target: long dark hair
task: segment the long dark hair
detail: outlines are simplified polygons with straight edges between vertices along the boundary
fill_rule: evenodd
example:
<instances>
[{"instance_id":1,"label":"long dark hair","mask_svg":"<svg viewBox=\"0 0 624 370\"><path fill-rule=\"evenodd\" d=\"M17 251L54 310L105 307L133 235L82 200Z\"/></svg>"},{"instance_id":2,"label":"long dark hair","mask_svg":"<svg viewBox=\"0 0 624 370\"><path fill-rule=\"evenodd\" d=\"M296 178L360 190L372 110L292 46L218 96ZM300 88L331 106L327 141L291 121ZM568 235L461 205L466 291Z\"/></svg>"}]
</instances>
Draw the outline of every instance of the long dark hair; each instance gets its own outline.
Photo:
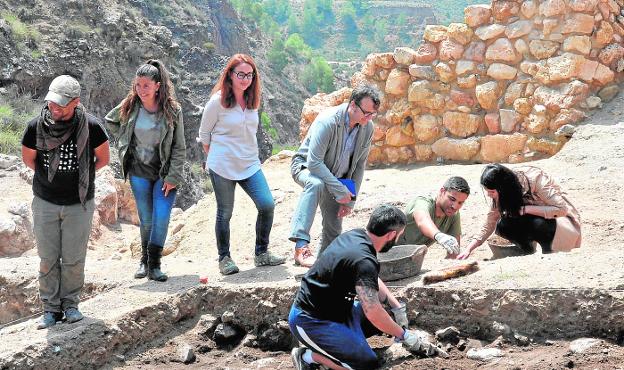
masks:
<instances>
[{"instance_id":1,"label":"long dark hair","mask_svg":"<svg viewBox=\"0 0 624 370\"><path fill-rule=\"evenodd\" d=\"M147 77L160 84L159 90L157 92L156 98L159 109L159 113L164 115L168 125L173 126L176 113L179 109L180 105L176 98L174 88L170 78L169 73L162 62L156 59L151 59L137 69L130 91L122 103L120 112L121 120L127 122L130 115L135 106L140 100L139 96L136 92L136 82L139 77Z\"/></svg>"},{"instance_id":2,"label":"long dark hair","mask_svg":"<svg viewBox=\"0 0 624 370\"><path fill-rule=\"evenodd\" d=\"M225 108L232 108L236 103L232 87L232 81L231 72L240 64L245 63L251 66L253 70L254 76L251 84L244 92L244 97L247 109L256 109L260 106L261 88L261 83L259 74L254 59L250 56L246 54L236 54L232 56L223 70L220 77L211 94L212 95L220 91L221 93L221 105Z\"/></svg>"},{"instance_id":3,"label":"long dark hair","mask_svg":"<svg viewBox=\"0 0 624 370\"><path fill-rule=\"evenodd\" d=\"M493 203L499 210L502 217L514 217L519 216L520 208L524 205L523 196L523 189L515 173L510 169L500 164L488 164L484 169L480 179L481 185L487 189L498 191L498 202Z\"/></svg>"}]
</instances>

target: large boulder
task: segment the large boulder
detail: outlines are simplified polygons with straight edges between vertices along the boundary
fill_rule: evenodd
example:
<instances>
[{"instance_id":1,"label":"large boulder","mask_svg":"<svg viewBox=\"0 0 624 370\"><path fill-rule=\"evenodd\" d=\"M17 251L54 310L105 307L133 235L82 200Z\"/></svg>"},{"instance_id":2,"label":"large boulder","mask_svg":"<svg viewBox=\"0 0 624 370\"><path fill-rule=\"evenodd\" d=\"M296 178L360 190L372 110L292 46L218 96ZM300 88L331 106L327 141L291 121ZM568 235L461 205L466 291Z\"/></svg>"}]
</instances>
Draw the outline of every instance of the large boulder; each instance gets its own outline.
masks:
<instances>
[{"instance_id":1,"label":"large boulder","mask_svg":"<svg viewBox=\"0 0 624 370\"><path fill-rule=\"evenodd\" d=\"M446 39L441 42L439 46L439 59L443 61L457 60L460 59L464 51L464 47L459 43L452 40Z\"/></svg>"},{"instance_id":2,"label":"large boulder","mask_svg":"<svg viewBox=\"0 0 624 370\"><path fill-rule=\"evenodd\" d=\"M406 65L410 65L414 62L416 55L416 51L408 47L399 47L394 49L394 57L395 61L399 64Z\"/></svg>"},{"instance_id":3,"label":"large boulder","mask_svg":"<svg viewBox=\"0 0 624 370\"><path fill-rule=\"evenodd\" d=\"M385 92L389 94L401 96L405 95L407 92L411 82L411 77L409 73L401 69L393 69L390 73L386 81L385 88Z\"/></svg>"},{"instance_id":4,"label":"large boulder","mask_svg":"<svg viewBox=\"0 0 624 370\"><path fill-rule=\"evenodd\" d=\"M474 157L479 152L480 146L479 139L475 138L464 139L462 140L446 138L441 138L434 143L431 147L433 151L437 156L445 158L445 159L461 161L468 161Z\"/></svg>"},{"instance_id":5,"label":"large boulder","mask_svg":"<svg viewBox=\"0 0 624 370\"><path fill-rule=\"evenodd\" d=\"M484 109L488 110L495 109L498 105L498 100L501 94L500 89L497 83L493 81L491 81L484 84L478 85L476 88L476 96L479 103Z\"/></svg>"},{"instance_id":6,"label":"large boulder","mask_svg":"<svg viewBox=\"0 0 624 370\"><path fill-rule=\"evenodd\" d=\"M112 225L117 222L118 214L118 199L116 187L116 181L112 169L108 166L98 171L95 181L95 194L94 199L97 213L99 214L99 222L103 225Z\"/></svg>"},{"instance_id":7,"label":"large boulder","mask_svg":"<svg viewBox=\"0 0 624 370\"><path fill-rule=\"evenodd\" d=\"M516 63L518 60L518 56L512 43L509 39L505 38L499 38L493 43L488 47L485 55L486 59L490 62Z\"/></svg>"},{"instance_id":8,"label":"large boulder","mask_svg":"<svg viewBox=\"0 0 624 370\"><path fill-rule=\"evenodd\" d=\"M496 38L500 36L505 33L506 27L502 25L498 24L492 24L484 26L477 28L474 34L481 40L485 41Z\"/></svg>"},{"instance_id":9,"label":"large boulder","mask_svg":"<svg viewBox=\"0 0 624 370\"><path fill-rule=\"evenodd\" d=\"M456 112L445 112L443 116L443 124L452 135L465 138L475 134L481 126L483 118L479 115Z\"/></svg>"},{"instance_id":10,"label":"large boulder","mask_svg":"<svg viewBox=\"0 0 624 370\"><path fill-rule=\"evenodd\" d=\"M593 15L579 13L575 13L566 19L561 32L564 34L575 33L585 34L590 35L593 31L595 21Z\"/></svg>"},{"instance_id":11,"label":"large boulder","mask_svg":"<svg viewBox=\"0 0 624 370\"><path fill-rule=\"evenodd\" d=\"M581 55L573 53L564 53L563 55L555 57L549 58L544 65L540 67L535 77L543 84L547 84L558 83L580 77L581 71L586 59Z\"/></svg>"},{"instance_id":12,"label":"large boulder","mask_svg":"<svg viewBox=\"0 0 624 370\"><path fill-rule=\"evenodd\" d=\"M406 135L399 124L390 128L386 133L386 137L385 141L387 145L398 147L415 144L415 140L413 136Z\"/></svg>"},{"instance_id":13,"label":"large boulder","mask_svg":"<svg viewBox=\"0 0 624 370\"><path fill-rule=\"evenodd\" d=\"M24 202L20 203L13 203L8 206L8 213L0 217L0 257L13 257L21 255L22 253L35 247L35 240L32 228L32 224L30 218L30 208L28 203Z\"/></svg>"},{"instance_id":14,"label":"large boulder","mask_svg":"<svg viewBox=\"0 0 624 370\"><path fill-rule=\"evenodd\" d=\"M464 10L465 22L469 27L475 28L487 23L488 23L492 14L490 5L478 4L480 5L473 5L467 6Z\"/></svg>"},{"instance_id":15,"label":"large boulder","mask_svg":"<svg viewBox=\"0 0 624 370\"><path fill-rule=\"evenodd\" d=\"M522 151L527 140L527 135L516 133L511 135L487 135L481 138L481 143L479 155L484 162L506 162L511 154L518 153Z\"/></svg>"},{"instance_id":16,"label":"large boulder","mask_svg":"<svg viewBox=\"0 0 624 370\"><path fill-rule=\"evenodd\" d=\"M575 80L558 88L552 88L545 86L541 86L536 89L533 96L534 102L543 105L550 111L557 112L562 109L571 108L578 104L586 99L589 93L589 86L581 81Z\"/></svg>"},{"instance_id":17,"label":"large boulder","mask_svg":"<svg viewBox=\"0 0 624 370\"><path fill-rule=\"evenodd\" d=\"M512 80L516 78L517 74L517 69L513 67L506 64L498 63L492 63L489 67L487 71L487 75L497 81L502 80Z\"/></svg>"},{"instance_id":18,"label":"large boulder","mask_svg":"<svg viewBox=\"0 0 624 370\"><path fill-rule=\"evenodd\" d=\"M413 122L413 134L416 139L420 142L428 142L440 136L441 132L440 121L439 117L429 114L424 114L415 118Z\"/></svg>"},{"instance_id":19,"label":"large boulder","mask_svg":"<svg viewBox=\"0 0 624 370\"><path fill-rule=\"evenodd\" d=\"M447 32L447 27L440 25L427 25L425 28L424 34L423 36L424 40L428 41L432 43L436 43L440 42L444 40L448 37Z\"/></svg>"},{"instance_id":20,"label":"large boulder","mask_svg":"<svg viewBox=\"0 0 624 370\"><path fill-rule=\"evenodd\" d=\"M451 23L447 28L448 37L464 46L469 43L473 35L473 31L467 24L463 23Z\"/></svg>"},{"instance_id":21,"label":"large boulder","mask_svg":"<svg viewBox=\"0 0 624 370\"><path fill-rule=\"evenodd\" d=\"M556 53L559 48L560 44L556 42L552 41L544 40L532 40L529 44L529 50L532 55L537 59L545 59L550 57Z\"/></svg>"},{"instance_id":22,"label":"large boulder","mask_svg":"<svg viewBox=\"0 0 624 370\"><path fill-rule=\"evenodd\" d=\"M432 63L437 57L437 49L435 45L431 43L423 42L417 49L414 58L414 62L418 64L425 65Z\"/></svg>"}]
</instances>

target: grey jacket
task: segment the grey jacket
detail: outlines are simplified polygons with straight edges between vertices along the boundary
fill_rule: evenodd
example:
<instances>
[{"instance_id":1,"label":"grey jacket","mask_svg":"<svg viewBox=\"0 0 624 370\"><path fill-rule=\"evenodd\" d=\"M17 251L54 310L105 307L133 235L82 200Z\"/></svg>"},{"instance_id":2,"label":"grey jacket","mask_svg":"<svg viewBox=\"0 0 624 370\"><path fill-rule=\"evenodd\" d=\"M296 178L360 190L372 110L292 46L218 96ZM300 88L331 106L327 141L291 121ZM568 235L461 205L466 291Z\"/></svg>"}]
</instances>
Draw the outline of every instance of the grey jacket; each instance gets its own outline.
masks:
<instances>
[{"instance_id":1,"label":"grey jacket","mask_svg":"<svg viewBox=\"0 0 624 370\"><path fill-rule=\"evenodd\" d=\"M345 197L351 192L336 178L335 174L339 167L339 161L344 139L344 128L347 112L348 102L324 111L315 119L297 152L293 157L291 167L291 174L294 178L302 169L307 168L311 174L321 179L325 184L328 191L337 199ZM373 124L370 120L366 125L360 126L355 143L354 152L349 167L347 178L354 180L356 187L356 193L359 193L364 171L367 161L374 128ZM350 202L348 206L353 207L355 202Z\"/></svg>"},{"instance_id":2,"label":"grey jacket","mask_svg":"<svg viewBox=\"0 0 624 370\"><path fill-rule=\"evenodd\" d=\"M176 118L172 127L165 122L162 126L160 138L159 153L161 161L161 167L158 175L166 182L178 186L183 183L183 167L186 157L186 147L184 135L183 116L181 109L176 112ZM122 171L124 178L127 177L128 155L129 148L131 143L139 110L137 104L130 114L127 122L122 122L120 115L121 103L108 113L105 118L107 128L110 134L117 138L117 144ZM161 115L161 120L166 119Z\"/></svg>"}]
</instances>

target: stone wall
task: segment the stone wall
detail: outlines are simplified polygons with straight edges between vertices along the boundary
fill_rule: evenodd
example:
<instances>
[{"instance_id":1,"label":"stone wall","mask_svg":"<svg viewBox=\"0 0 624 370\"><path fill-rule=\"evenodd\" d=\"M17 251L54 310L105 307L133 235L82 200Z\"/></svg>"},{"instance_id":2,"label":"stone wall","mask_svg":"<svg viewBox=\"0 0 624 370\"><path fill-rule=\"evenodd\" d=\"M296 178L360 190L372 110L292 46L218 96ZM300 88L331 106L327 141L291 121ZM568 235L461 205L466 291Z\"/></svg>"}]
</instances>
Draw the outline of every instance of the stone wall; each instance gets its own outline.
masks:
<instances>
[{"instance_id":1,"label":"stone wall","mask_svg":"<svg viewBox=\"0 0 624 370\"><path fill-rule=\"evenodd\" d=\"M569 130L562 130L561 126L582 122L589 110L601 107L602 102L610 100L620 91L618 86L624 67L624 15L624 0L581 0L503 1L493 0L490 5L475 5L465 8L465 23L453 23L447 26L427 25L422 41L416 50L406 47L396 48L393 53L370 54L361 69L351 79L352 86L365 82L376 84L384 94L379 115L375 120L376 127L369 159L370 164L384 164L443 161L474 162L505 162L516 163L547 157L558 152L569 136ZM319 94L306 101L300 124L302 138L320 110L347 100L351 89L345 88L331 94Z\"/></svg>"}]
</instances>

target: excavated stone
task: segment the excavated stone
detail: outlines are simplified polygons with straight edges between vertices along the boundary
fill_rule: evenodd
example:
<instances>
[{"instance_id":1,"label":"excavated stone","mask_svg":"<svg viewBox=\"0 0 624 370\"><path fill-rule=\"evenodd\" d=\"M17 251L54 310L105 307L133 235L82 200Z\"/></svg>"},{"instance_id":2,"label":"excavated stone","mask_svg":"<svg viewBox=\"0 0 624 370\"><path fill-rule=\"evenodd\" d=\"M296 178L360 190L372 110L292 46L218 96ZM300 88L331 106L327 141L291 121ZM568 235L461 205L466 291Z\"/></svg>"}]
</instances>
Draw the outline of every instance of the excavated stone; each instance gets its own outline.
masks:
<instances>
[{"instance_id":1,"label":"excavated stone","mask_svg":"<svg viewBox=\"0 0 624 370\"><path fill-rule=\"evenodd\" d=\"M395 95L402 96L406 94L411 83L411 77L409 73L401 69L393 69L390 73L386 81L385 90L386 93Z\"/></svg>"},{"instance_id":2,"label":"excavated stone","mask_svg":"<svg viewBox=\"0 0 624 370\"><path fill-rule=\"evenodd\" d=\"M573 11L578 12L589 12L593 13L596 9L597 3L598 5L599 0L570 0L569 2L569 6Z\"/></svg>"},{"instance_id":3,"label":"excavated stone","mask_svg":"<svg viewBox=\"0 0 624 370\"><path fill-rule=\"evenodd\" d=\"M418 64L425 65L429 64L434 61L437 57L437 49L435 45L430 43L424 42L418 48L414 57L414 62Z\"/></svg>"},{"instance_id":4,"label":"excavated stone","mask_svg":"<svg viewBox=\"0 0 624 370\"><path fill-rule=\"evenodd\" d=\"M581 338L575 340L571 342L569 347L571 352L580 354L584 353L590 349L600 345L604 342L602 340L594 338Z\"/></svg>"},{"instance_id":5,"label":"excavated stone","mask_svg":"<svg viewBox=\"0 0 624 370\"><path fill-rule=\"evenodd\" d=\"M405 134L399 125L390 128L386 133L386 138L385 140L386 144L397 147L415 144L415 140L413 136Z\"/></svg>"},{"instance_id":6,"label":"excavated stone","mask_svg":"<svg viewBox=\"0 0 624 370\"><path fill-rule=\"evenodd\" d=\"M591 51L591 38L587 36L573 36L566 38L563 44L563 51L576 52L586 55Z\"/></svg>"},{"instance_id":7,"label":"excavated stone","mask_svg":"<svg viewBox=\"0 0 624 370\"><path fill-rule=\"evenodd\" d=\"M406 65L410 65L414 62L416 55L416 51L408 47L396 47L393 54L395 61L399 64Z\"/></svg>"},{"instance_id":8,"label":"excavated stone","mask_svg":"<svg viewBox=\"0 0 624 370\"><path fill-rule=\"evenodd\" d=\"M529 50L533 56L537 59L545 59L550 57L555 54L555 53L559 48L559 43L553 41L541 40L532 40L529 44Z\"/></svg>"},{"instance_id":9,"label":"excavated stone","mask_svg":"<svg viewBox=\"0 0 624 370\"><path fill-rule=\"evenodd\" d=\"M594 26L594 18L592 15L579 13L574 13L571 17L567 18L564 24L561 32L564 34L573 33L588 34L592 34Z\"/></svg>"},{"instance_id":10,"label":"excavated stone","mask_svg":"<svg viewBox=\"0 0 624 370\"><path fill-rule=\"evenodd\" d=\"M440 80L441 81L447 83L451 82L455 77L455 75L452 68L446 63L440 62L435 67L435 71L438 76L439 76Z\"/></svg>"},{"instance_id":11,"label":"excavated stone","mask_svg":"<svg viewBox=\"0 0 624 370\"><path fill-rule=\"evenodd\" d=\"M431 81L435 79L436 75L432 67L430 66L426 66L414 64L412 64L409 68L409 74L414 77L418 79L423 79Z\"/></svg>"},{"instance_id":12,"label":"excavated stone","mask_svg":"<svg viewBox=\"0 0 624 370\"><path fill-rule=\"evenodd\" d=\"M605 87L598 92L598 96L599 96L602 102L608 102L612 100L616 97L620 90L619 86L617 85L612 85Z\"/></svg>"},{"instance_id":13,"label":"excavated stone","mask_svg":"<svg viewBox=\"0 0 624 370\"><path fill-rule=\"evenodd\" d=\"M471 159L479 152L480 144L478 138L473 138L462 140L447 138L441 138L432 145L431 148L436 155L450 160L467 161Z\"/></svg>"},{"instance_id":14,"label":"excavated stone","mask_svg":"<svg viewBox=\"0 0 624 370\"><path fill-rule=\"evenodd\" d=\"M516 133L511 135L505 135L501 134L495 135L487 135L481 138L480 156L487 162L506 162L510 155L514 153L518 153L522 151L527 140L527 135Z\"/></svg>"},{"instance_id":15,"label":"excavated stone","mask_svg":"<svg viewBox=\"0 0 624 370\"><path fill-rule=\"evenodd\" d=\"M485 60L486 44L481 41L472 41L464 51L463 59L469 60L473 61L477 63L481 63Z\"/></svg>"},{"instance_id":16,"label":"excavated stone","mask_svg":"<svg viewBox=\"0 0 624 370\"><path fill-rule=\"evenodd\" d=\"M536 103L543 105L549 110L557 112L562 109L574 107L577 104L586 99L589 93L589 86L582 82L576 80L557 89L550 88L545 86L541 86L536 89L533 98Z\"/></svg>"},{"instance_id":17,"label":"excavated stone","mask_svg":"<svg viewBox=\"0 0 624 370\"><path fill-rule=\"evenodd\" d=\"M605 45L611 43L613 39L614 35L614 30L610 23L605 21L601 21L600 26L596 32L594 36L596 41L599 45Z\"/></svg>"},{"instance_id":18,"label":"excavated stone","mask_svg":"<svg viewBox=\"0 0 624 370\"><path fill-rule=\"evenodd\" d=\"M533 26L533 22L525 20L519 20L508 25L505 30L505 34L509 39L513 39L521 37L527 35L532 30Z\"/></svg>"},{"instance_id":19,"label":"excavated stone","mask_svg":"<svg viewBox=\"0 0 624 370\"><path fill-rule=\"evenodd\" d=\"M424 34L423 36L424 40L428 41L432 43L436 43L440 42L444 40L448 37L447 32L447 27L440 25L427 25L425 28Z\"/></svg>"},{"instance_id":20,"label":"excavated stone","mask_svg":"<svg viewBox=\"0 0 624 370\"><path fill-rule=\"evenodd\" d=\"M493 112L491 113L487 113L484 118L485 122L486 125L490 134L495 134L500 133L501 128L500 127L500 117L498 113Z\"/></svg>"},{"instance_id":21,"label":"excavated stone","mask_svg":"<svg viewBox=\"0 0 624 370\"><path fill-rule=\"evenodd\" d=\"M517 62L518 58L516 54L515 49L513 45L509 39L505 38L499 38L493 43L488 47L485 56L486 60L493 62L503 62L513 63Z\"/></svg>"},{"instance_id":22,"label":"excavated stone","mask_svg":"<svg viewBox=\"0 0 624 370\"><path fill-rule=\"evenodd\" d=\"M488 348L478 349L472 348L467 351L466 357L470 359L484 362L488 362L500 357L504 357L504 353L500 349L496 348Z\"/></svg>"},{"instance_id":23,"label":"excavated stone","mask_svg":"<svg viewBox=\"0 0 624 370\"><path fill-rule=\"evenodd\" d=\"M496 108L498 104L498 100L500 96L500 89L497 83L493 81L491 81L484 84L478 85L476 88L476 96L479 103L484 109L492 109Z\"/></svg>"},{"instance_id":24,"label":"excavated stone","mask_svg":"<svg viewBox=\"0 0 624 370\"><path fill-rule=\"evenodd\" d=\"M447 29L448 36L455 41L462 45L466 45L470 42L473 35L473 31L467 24L463 23L450 23Z\"/></svg>"},{"instance_id":25,"label":"excavated stone","mask_svg":"<svg viewBox=\"0 0 624 370\"><path fill-rule=\"evenodd\" d=\"M492 14L490 5L471 5L464 8L465 22L470 27L474 28L478 27L488 22Z\"/></svg>"},{"instance_id":26,"label":"excavated stone","mask_svg":"<svg viewBox=\"0 0 624 370\"><path fill-rule=\"evenodd\" d=\"M465 138L474 134L478 131L483 118L479 115L469 114L458 112L445 112L443 116L443 124L449 131L453 135Z\"/></svg>"},{"instance_id":27,"label":"excavated stone","mask_svg":"<svg viewBox=\"0 0 624 370\"><path fill-rule=\"evenodd\" d=\"M500 22L507 23L511 17L518 14L520 7L518 3L514 1L494 0L491 5L492 15L494 19Z\"/></svg>"},{"instance_id":28,"label":"excavated stone","mask_svg":"<svg viewBox=\"0 0 624 370\"><path fill-rule=\"evenodd\" d=\"M532 19L535 15L537 12L538 8L536 2L531 0L526 0L522 2L520 10L523 16L528 19Z\"/></svg>"},{"instance_id":29,"label":"excavated stone","mask_svg":"<svg viewBox=\"0 0 624 370\"><path fill-rule=\"evenodd\" d=\"M541 3L539 7L539 14L545 17L549 17L561 15L565 14L566 6L566 2L563 0L546 0Z\"/></svg>"},{"instance_id":30,"label":"excavated stone","mask_svg":"<svg viewBox=\"0 0 624 370\"><path fill-rule=\"evenodd\" d=\"M433 89L431 83L428 81L415 81L410 85L408 93L408 100L411 102L420 103L429 98L433 96Z\"/></svg>"},{"instance_id":31,"label":"excavated stone","mask_svg":"<svg viewBox=\"0 0 624 370\"><path fill-rule=\"evenodd\" d=\"M540 152L544 153L548 155L553 155L557 153L561 148L564 142L542 138L529 137L526 144L528 149L532 151Z\"/></svg>"},{"instance_id":32,"label":"excavated stone","mask_svg":"<svg viewBox=\"0 0 624 370\"><path fill-rule=\"evenodd\" d=\"M481 40L486 41L494 38L498 38L500 36L505 33L506 27L500 24L491 24L484 26L480 27L475 31L475 35L481 39Z\"/></svg>"},{"instance_id":33,"label":"excavated stone","mask_svg":"<svg viewBox=\"0 0 624 370\"><path fill-rule=\"evenodd\" d=\"M517 73L517 69L511 66L505 64L499 63L492 63L489 67L487 71L487 75L495 80L512 80L516 78Z\"/></svg>"},{"instance_id":34,"label":"excavated stone","mask_svg":"<svg viewBox=\"0 0 624 370\"><path fill-rule=\"evenodd\" d=\"M440 41L439 50L439 59L443 61L447 61L456 60L460 59L464 51L464 47L460 43L447 39Z\"/></svg>"}]
</instances>

